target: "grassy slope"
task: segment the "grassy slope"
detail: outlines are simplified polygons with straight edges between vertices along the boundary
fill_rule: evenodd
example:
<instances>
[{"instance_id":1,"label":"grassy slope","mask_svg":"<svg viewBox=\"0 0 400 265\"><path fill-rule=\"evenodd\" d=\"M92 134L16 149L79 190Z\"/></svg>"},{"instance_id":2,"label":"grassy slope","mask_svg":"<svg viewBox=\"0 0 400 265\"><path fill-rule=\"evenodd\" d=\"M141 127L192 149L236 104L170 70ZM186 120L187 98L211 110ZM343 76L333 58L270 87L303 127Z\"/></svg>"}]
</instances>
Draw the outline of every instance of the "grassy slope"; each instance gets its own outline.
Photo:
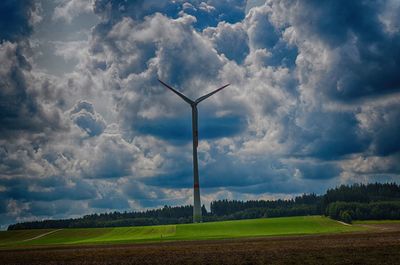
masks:
<instances>
[{"instance_id":1,"label":"grassy slope","mask_svg":"<svg viewBox=\"0 0 400 265\"><path fill-rule=\"evenodd\" d=\"M318 216L307 216L303 217L289 217L279 218L257 219L233 221L215 222L196 224L170 225L158 226L133 227L74 229L64 229L33 240L28 240L34 237L52 230L34 230L10 231L0 232L0 247L67 244L86 244L109 243L117 243L186 240L218 239L227 238L250 237L305 234L335 233L367 230L363 227L351 226L343 225L326 217Z\"/></svg>"}]
</instances>

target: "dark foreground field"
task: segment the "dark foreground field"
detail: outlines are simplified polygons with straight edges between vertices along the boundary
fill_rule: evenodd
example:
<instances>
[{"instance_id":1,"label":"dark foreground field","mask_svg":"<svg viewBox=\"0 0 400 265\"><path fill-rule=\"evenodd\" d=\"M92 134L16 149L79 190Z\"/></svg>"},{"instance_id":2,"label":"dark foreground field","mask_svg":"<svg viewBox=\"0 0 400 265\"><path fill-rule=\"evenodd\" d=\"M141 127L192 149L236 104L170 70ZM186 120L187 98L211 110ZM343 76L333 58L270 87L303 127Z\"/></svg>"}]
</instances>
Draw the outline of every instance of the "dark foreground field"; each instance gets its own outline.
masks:
<instances>
[{"instance_id":1,"label":"dark foreground field","mask_svg":"<svg viewBox=\"0 0 400 265\"><path fill-rule=\"evenodd\" d=\"M143 244L96 246L82 246L51 248L39 248L27 250L0 250L0 264L44 264L48 265L57 264L375 264L400 264L400 226L396 225L388 225L379 227L372 232L364 232L327 235L276 237L249 239L219 240Z\"/></svg>"}]
</instances>

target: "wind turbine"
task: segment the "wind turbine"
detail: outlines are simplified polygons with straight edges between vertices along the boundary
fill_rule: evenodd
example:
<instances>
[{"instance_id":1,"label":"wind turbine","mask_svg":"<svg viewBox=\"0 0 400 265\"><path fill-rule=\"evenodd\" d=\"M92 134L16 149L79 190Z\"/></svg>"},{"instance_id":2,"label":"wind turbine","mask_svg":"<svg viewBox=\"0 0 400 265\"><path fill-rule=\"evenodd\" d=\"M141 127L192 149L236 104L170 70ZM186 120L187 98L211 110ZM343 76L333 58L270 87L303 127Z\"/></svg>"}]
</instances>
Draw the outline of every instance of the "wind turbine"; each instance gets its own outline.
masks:
<instances>
[{"instance_id":1,"label":"wind turbine","mask_svg":"<svg viewBox=\"0 0 400 265\"><path fill-rule=\"evenodd\" d=\"M200 197L199 177L198 168L198 159L197 155L198 139L198 114L197 105L202 101L206 99L231 84L227 84L205 95L200 97L194 101L190 99L180 92L176 90L162 81L158 79L159 82L180 97L191 106L192 110L192 125L193 147L193 162L194 194L193 220L194 224L202 221L202 217Z\"/></svg>"}]
</instances>

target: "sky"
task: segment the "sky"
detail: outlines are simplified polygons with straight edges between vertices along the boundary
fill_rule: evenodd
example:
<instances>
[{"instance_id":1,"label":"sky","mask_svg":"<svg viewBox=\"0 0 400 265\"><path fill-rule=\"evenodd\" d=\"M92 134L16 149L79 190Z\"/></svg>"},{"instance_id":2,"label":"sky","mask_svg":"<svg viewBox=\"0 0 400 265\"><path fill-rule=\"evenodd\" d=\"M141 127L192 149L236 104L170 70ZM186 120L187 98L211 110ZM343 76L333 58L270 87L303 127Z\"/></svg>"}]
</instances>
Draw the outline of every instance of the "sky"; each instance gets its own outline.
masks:
<instances>
[{"instance_id":1,"label":"sky","mask_svg":"<svg viewBox=\"0 0 400 265\"><path fill-rule=\"evenodd\" d=\"M170 205L192 204L192 155L190 106L157 82L159 78L193 99L197 98L227 83L231 85L199 105L199 165L202 202L208 209L210 201L218 199L236 199L240 200L289 198L304 193L324 193L327 189L343 184L377 182L400 182L400 2L396 0L375 1L297 0L145 0L130 1L122 0L1 0L0 8L0 228L5 229L11 223L35 220L77 217L87 214L114 211L136 211Z\"/></svg>"}]
</instances>

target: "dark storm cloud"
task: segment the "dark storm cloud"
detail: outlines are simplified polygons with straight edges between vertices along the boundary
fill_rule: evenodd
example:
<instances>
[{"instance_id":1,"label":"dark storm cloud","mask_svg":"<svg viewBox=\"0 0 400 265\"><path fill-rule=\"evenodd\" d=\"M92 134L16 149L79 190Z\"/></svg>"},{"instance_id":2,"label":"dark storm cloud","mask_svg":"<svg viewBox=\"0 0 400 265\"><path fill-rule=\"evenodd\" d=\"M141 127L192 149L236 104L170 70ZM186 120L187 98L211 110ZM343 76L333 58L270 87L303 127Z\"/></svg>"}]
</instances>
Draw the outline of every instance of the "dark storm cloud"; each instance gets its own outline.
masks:
<instances>
[{"instance_id":1,"label":"dark storm cloud","mask_svg":"<svg viewBox=\"0 0 400 265\"><path fill-rule=\"evenodd\" d=\"M0 89L0 134L4 137L11 137L13 133L27 131L38 132L43 130L47 127L58 127L60 118L58 112L49 113L45 111L39 102L32 87L32 80L29 73L31 66L23 54L23 47L17 44L7 42L0 45L0 57L3 65L0 71Z\"/></svg>"},{"instance_id":2,"label":"dark storm cloud","mask_svg":"<svg viewBox=\"0 0 400 265\"><path fill-rule=\"evenodd\" d=\"M311 0L309 1L292 1L297 7L299 12L293 14L293 20L299 23L298 26L314 37L322 40L333 47L338 46L347 41L350 32L356 34L364 41L376 41L383 36L382 32L382 28L380 23L378 17L386 1L331 1L325 0L321 1ZM290 3L290 1L285 2Z\"/></svg>"},{"instance_id":3,"label":"dark storm cloud","mask_svg":"<svg viewBox=\"0 0 400 265\"><path fill-rule=\"evenodd\" d=\"M365 2L353 1L347 1L342 3L332 2L321 5L312 4L307 6L320 11L324 6L321 16L326 15L326 23L315 23L308 30L311 34L315 34L331 47L341 47L340 62L335 65L332 73L328 73L327 77L323 79L322 86L327 85L323 90L327 89L327 96L344 101L348 101L366 97L373 98L388 94L397 93L400 89L400 35L398 31L400 20L400 5L392 7L389 1L369 1ZM385 107L371 108L367 118L373 121L374 129L369 127L368 134L372 152L380 156L386 156L400 151L400 143L397 136L400 132L399 121L399 108L398 104L389 104ZM392 12L397 13L394 17L384 18L389 8L393 8ZM337 131L354 133L356 129L349 127ZM326 83L336 80L336 87ZM385 25L385 19L391 20L389 26ZM327 10L334 10L333 14L329 15Z\"/></svg>"},{"instance_id":4,"label":"dark storm cloud","mask_svg":"<svg viewBox=\"0 0 400 265\"><path fill-rule=\"evenodd\" d=\"M60 113L56 110L50 111L43 106L39 98L42 94L36 88L34 84L36 80L31 74L32 67L29 58L31 54L30 44L26 40L32 32L34 20L37 19L36 8L34 1L18 1L6 0L0 2L0 59L2 66L0 70L0 137L5 138L15 137L15 133L36 133L46 130L53 130L60 127Z\"/></svg>"},{"instance_id":5,"label":"dark storm cloud","mask_svg":"<svg viewBox=\"0 0 400 265\"><path fill-rule=\"evenodd\" d=\"M2 0L0 3L0 42L6 40L13 41L18 40L27 36L31 34L33 30L32 19L32 14L35 10L34 0L24 0L20 1L10 0Z\"/></svg>"},{"instance_id":6,"label":"dark storm cloud","mask_svg":"<svg viewBox=\"0 0 400 265\"><path fill-rule=\"evenodd\" d=\"M326 72L310 72L309 74L321 75L317 90L322 91L330 98L341 101L350 101L365 97L371 97L396 92L400 90L400 39L397 28L399 23L400 6L392 7L397 9L397 15L393 17L385 17L388 8L390 8L391 1L326 1L283 1L287 10L282 27L293 26L297 35L297 40L301 46L303 41L307 41L311 44L320 42L333 54ZM318 62L319 58L314 58L313 61Z\"/></svg>"},{"instance_id":7,"label":"dark storm cloud","mask_svg":"<svg viewBox=\"0 0 400 265\"><path fill-rule=\"evenodd\" d=\"M148 134L177 143L186 143L192 139L192 125L191 118L186 117L168 118L137 121L133 125L135 130L143 134ZM205 117L200 114L199 122L198 126L199 130L199 137L202 139L213 139L223 137L231 137L236 135L245 130L246 123L242 117L235 116L217 117ZM187 111L188 115L191 115L191 110L188 106Z\"/></svg>"},{"instance_id":8,"label":"dark storm cloud","mask_svg":"<svg viewBox=\"0 0 400 265\"><path fill-rule=\"evenodd\" d=\"M70 184L62 177L53 176L45 179L31 179L16 177L9 179L0 179L0 185L7 187L5 191L0 192L1 195L7 198L26 202L33 201L42 201L49 202L62 199L75 200L83 200L92 198L95 196L95 192L94 188L84 181L80 180L76 180Z\"/></svg>"},{"instance_id":9,"label":"dark storm cloud","mask_svg":"<svg viewBox=\"0 0 400 265\"><path fill-rule=\"evenodd\" d=\"M385 107L372 103L391 94L396 99L400 88L400 36L399 32L400 16L400 5L394 1L270 1L266 4L271 8L267 16L277 28L284 32L285 39L298 49L296 67L303 99L308 100L318 106L316 110L302 112L298 120L307 120L298 129L288 131L295 133L294 139L303 154L325 160L339 159L351 154L359 154L385 156L397 153L400 149L396 135L400 134L400 129L395 121L398 117L399 103L387 103ZM340 102L340 104L356 105L365 107L344 110L340 106L329 108L329 111L321 111L320 107L325 108L330 102Z\"/></svg>"},{"instance_id":10,"label":"dark storm cloud","mask_svg":"<svg viewBox=\"0 0 400 265\"><path fill-rule=\"evenodd\" d=\"M148 120L138 121L133 125L135 130L142 134L149 134L163 139L172 141L178 143L185 143L192 139L191 124L191 120L186 117L180 118L169 118L152 120Z\"/></svg>"},{"instance_id":11,"label":"dark storm cloud","mask_svg":"<svg viewBox=\"0 0 400 265\"><path fill-rule=\"evenodd\" d=\"M233 115L221 117L210 117L204 116L200 114L199 121L199 137L206 139L212 139L226 137L232 137L239 134L245 130L247 125L245 118L237 115Z\"/></svg>"},{"instance_id":12,"label":"dark storm cloud","mask_svg":"<svg viewBox=\"0 0 400 265\"><path fill-rule=\"evenodd\" d=\"M364 136L371 141L370 151L375 155L384 156L392 155L400 152L400 122L399 124L400 116L400 111L399 102L395 101L394 102L385 104L384 106L376 107L367 107L364 111L359 114L359 118L364 129Z\"/></svg>"},{"instance_id":13,"label":"dark storm cloud","mask_svg":"<svg viewBox=\"0 0 400 265\"><path fill-rule=\"evenodd\" d=\"M400 130L400 123L398 122L400 119L400 111L393 114L391 110L389 115L393 116L390 123L385 124L381 127L377 128L373 135L372 149L375 154L382 156L399 153L400 151L400 136L399 138Z\"/></svg>"},{"instance_id":14,"label":"dark storm cloud","mask_svg":"<svg viewBox=\"0 0 400 265\"><path fill-rule=\"evenodd\" d=\"M342 170L334 163L325 163L321 161L314 162L302 161L304 162L294 163L294 164L300 171L302 178L308 179L319 180L317 179L325 180L337 177L340 173Z\"/></svg>"},{"instance_id":15,"label":"dark storm cloud","mask_svg":"<svg viewBox=\"0 0 400 265\"><path fill-rule=\"evenodd\" d=\"M362 135L358 125L358 121L353 113L343 112L320 112L318 113L307 113L302 119L301 127L294 127L291 132L298 143L297 144L298 148L293 155L296 155L309 157L309 156L327 160L338 159L346 155L363 152L368 148L369 143L368 139Z\"/></svg>"}]
</instances>

